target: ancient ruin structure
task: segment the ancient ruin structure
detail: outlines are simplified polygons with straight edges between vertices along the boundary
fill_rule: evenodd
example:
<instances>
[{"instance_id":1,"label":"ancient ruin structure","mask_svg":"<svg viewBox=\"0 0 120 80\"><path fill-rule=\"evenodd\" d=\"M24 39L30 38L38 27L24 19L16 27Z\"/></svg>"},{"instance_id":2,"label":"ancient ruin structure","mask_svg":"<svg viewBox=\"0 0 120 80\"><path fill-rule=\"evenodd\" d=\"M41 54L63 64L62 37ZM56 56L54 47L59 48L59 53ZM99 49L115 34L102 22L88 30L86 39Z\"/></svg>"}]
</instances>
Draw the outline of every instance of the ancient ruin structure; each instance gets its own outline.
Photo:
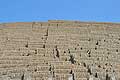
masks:
<instances>
[{"instance_id":1,"label":"ancient ruin structure","mask_svg":"<svg viewBox=\"0 0 120 80\"><path fill-rule=\"evenodd\" d=\"M69 21L55 20L51 20L47 22L30 22L8 23L4 23L0 24L0 80L120 80L120 24L118 23L105 23L89 22Z\"/></svg>"}]
</instances>

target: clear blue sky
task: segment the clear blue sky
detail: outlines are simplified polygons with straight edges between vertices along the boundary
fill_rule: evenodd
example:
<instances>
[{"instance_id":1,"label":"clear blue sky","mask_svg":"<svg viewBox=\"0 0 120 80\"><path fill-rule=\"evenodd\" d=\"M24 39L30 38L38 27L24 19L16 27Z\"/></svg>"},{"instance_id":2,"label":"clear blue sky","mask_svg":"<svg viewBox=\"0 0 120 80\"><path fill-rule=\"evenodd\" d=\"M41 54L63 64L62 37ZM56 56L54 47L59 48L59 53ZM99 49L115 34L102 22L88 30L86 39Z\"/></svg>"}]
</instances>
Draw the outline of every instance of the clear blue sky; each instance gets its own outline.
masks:
<instances>
[{"instance_id":1,"label":"clear blue sky","mask_svg":"<svg viewBox=\"0 0 120 80\"><path fill-rule=\"evenodd\" d=\"M88 21L106 22L120 22L120 0L0 0L0 22L20 22L37 21L44 21L57 19L66 20L71 20Z\"/></svg>"}]
</instances>

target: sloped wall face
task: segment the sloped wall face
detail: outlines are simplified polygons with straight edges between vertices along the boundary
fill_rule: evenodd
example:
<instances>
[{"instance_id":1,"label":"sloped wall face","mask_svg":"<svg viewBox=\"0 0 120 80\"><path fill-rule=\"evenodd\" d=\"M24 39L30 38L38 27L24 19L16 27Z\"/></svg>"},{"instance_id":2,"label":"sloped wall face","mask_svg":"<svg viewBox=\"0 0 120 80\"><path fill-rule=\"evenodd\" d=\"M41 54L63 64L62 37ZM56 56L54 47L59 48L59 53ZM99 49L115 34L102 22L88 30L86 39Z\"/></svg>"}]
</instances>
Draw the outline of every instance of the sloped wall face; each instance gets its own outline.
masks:
<instances>
[{"instance_id":1,"label":"sloped wall face","mask_svg":"<svg viewBox=\"0 0 120 80\"><path fill-rule=\"evenodd\" d=\"M8 23L0 24L0 80L120 80L120 24L110 23L90 23L86 22L68 21L50 21L46 22L42 22L20 23Z\"/></svg>"}]
</instances>

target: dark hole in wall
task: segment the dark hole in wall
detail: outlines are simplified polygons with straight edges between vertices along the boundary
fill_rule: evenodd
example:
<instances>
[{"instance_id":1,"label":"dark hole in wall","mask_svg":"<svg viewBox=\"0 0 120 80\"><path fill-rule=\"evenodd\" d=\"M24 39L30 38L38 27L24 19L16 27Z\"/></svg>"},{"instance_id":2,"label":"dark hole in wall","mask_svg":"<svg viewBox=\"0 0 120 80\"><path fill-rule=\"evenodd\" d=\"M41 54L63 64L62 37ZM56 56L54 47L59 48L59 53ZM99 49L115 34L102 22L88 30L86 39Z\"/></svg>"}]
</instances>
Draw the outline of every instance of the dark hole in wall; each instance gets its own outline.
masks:
<instances>
[{"instance_id":1,"label":"dark hole in wall","mask_svg":"<svg viewBox=\"0 0 120 80\"><path fill-rule=\"evenodd\" d=\"M69 61L73 64L75 64L77 62L74 60L74 56L72 55L70 55L70 57Z\"/></svg>"}]
</instances>

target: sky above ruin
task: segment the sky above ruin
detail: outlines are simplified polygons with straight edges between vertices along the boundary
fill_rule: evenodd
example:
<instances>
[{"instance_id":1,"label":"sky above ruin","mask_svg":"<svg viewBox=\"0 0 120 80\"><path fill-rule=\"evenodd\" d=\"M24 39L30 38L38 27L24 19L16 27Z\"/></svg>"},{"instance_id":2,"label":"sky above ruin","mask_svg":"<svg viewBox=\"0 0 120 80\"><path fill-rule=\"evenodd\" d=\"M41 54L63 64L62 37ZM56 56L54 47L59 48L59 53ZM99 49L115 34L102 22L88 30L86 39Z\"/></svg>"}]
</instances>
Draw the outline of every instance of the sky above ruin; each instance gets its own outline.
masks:
<instances>
[{"instance_id":1,"label":"sky above ruin","mask_svg":"<svg viewBox=\"0 0 120 80\"><path fill-rule=\"evenodd\" d=\"M0 22L21 22L38 21L56 20L72 20L85 21L89 21L106 22L120 22L120 0L0 0Z\"/></svg>"}]
</instances>

